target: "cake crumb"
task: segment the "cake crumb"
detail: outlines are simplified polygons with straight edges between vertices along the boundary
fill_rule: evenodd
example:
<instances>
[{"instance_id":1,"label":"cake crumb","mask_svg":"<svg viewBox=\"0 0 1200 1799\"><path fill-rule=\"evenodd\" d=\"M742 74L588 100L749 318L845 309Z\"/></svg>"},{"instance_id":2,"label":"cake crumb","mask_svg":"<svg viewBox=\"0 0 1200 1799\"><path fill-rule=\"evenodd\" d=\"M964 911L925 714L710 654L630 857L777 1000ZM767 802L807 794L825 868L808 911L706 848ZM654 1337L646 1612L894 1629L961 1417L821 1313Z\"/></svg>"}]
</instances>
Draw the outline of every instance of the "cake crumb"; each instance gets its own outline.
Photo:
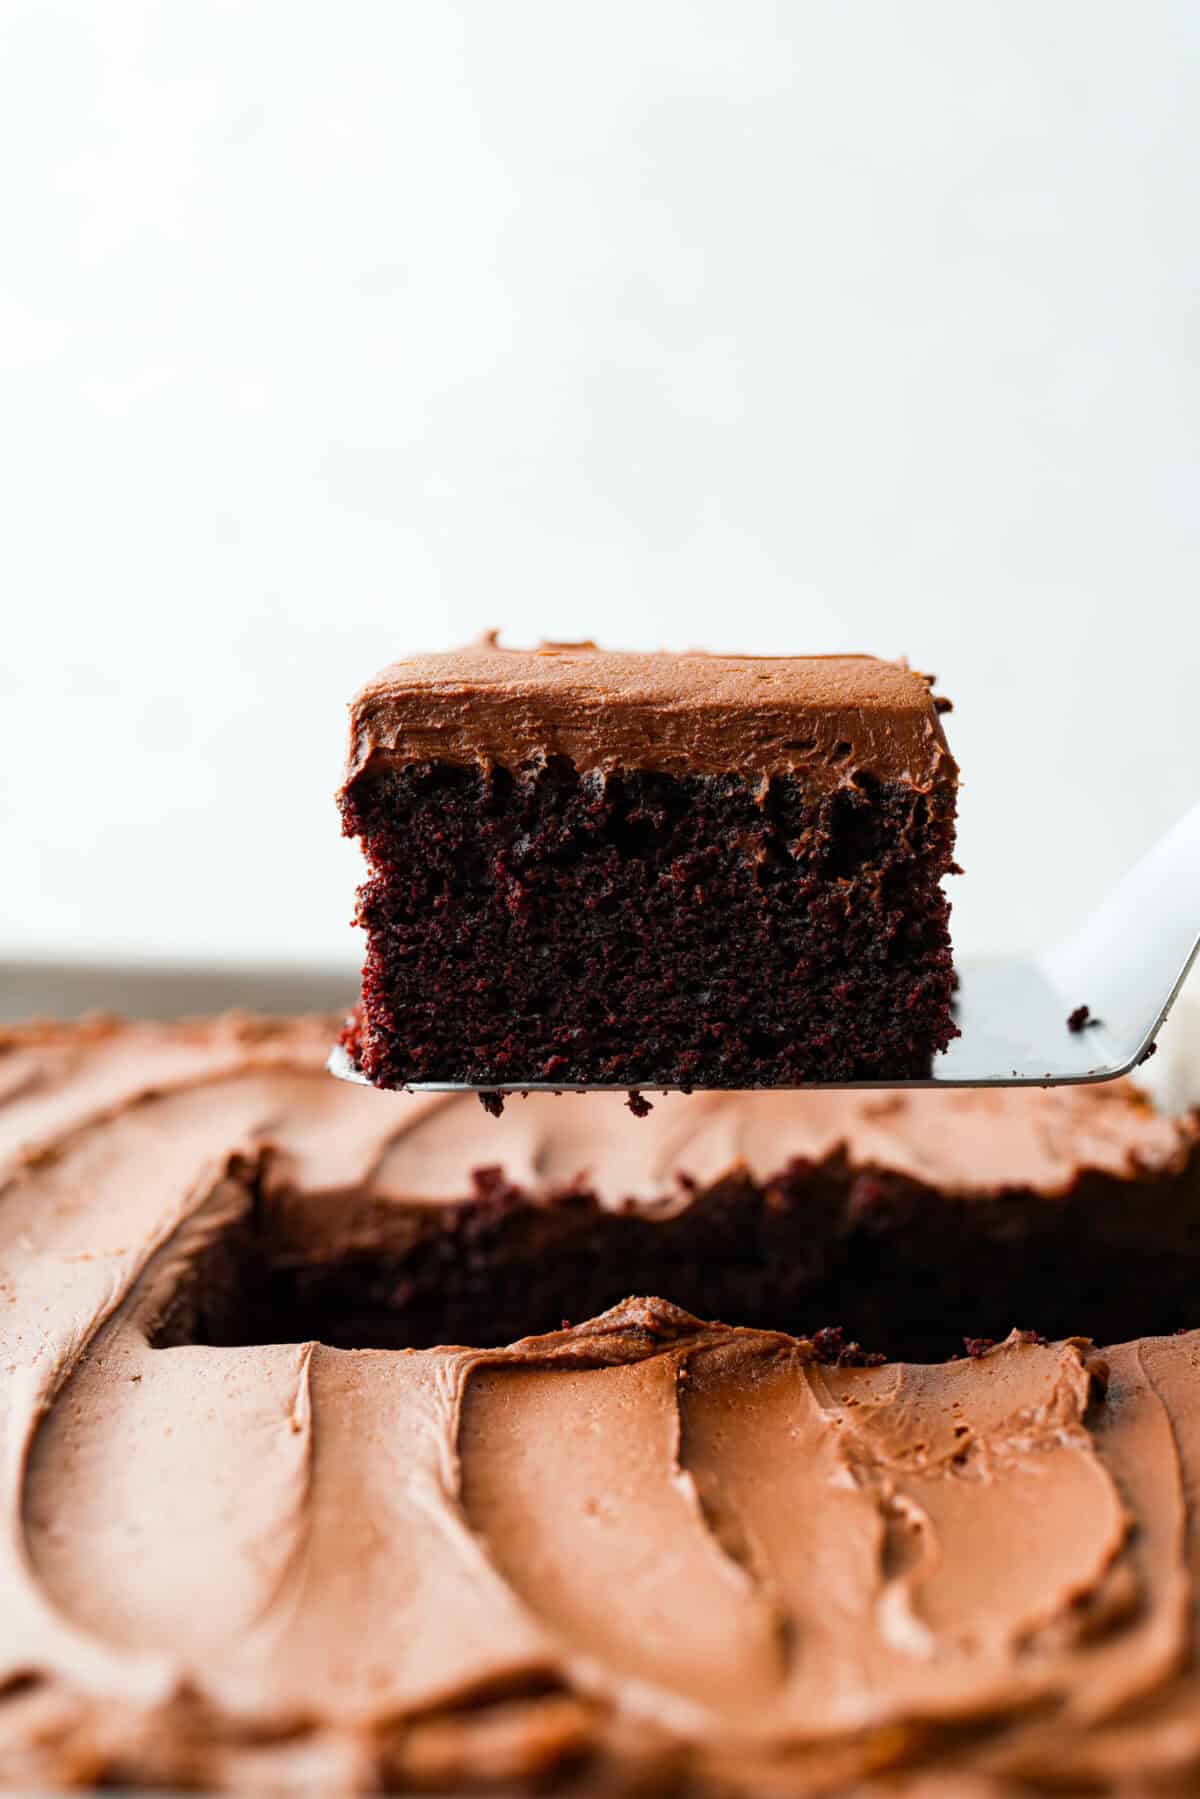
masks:
<instances>
[{"instance_id":1,"label":"cake crumb","mask_svg":"<svg viewBox=\"0 0 1200 1799\"><path fill-rule=\"evenodd\" d=\"M492 1117L499 1118L504 1110L504 1094L498 1091L479 1091L478 1097L485 1111Z\"/></svg>"},{"instance_id":2,"label":"cake crumb","mask_svg":"<svg viewBox=\"0 0 1200 1799\"><path fill-rule=\"evenodd\" d=\"M642 1118L648 1116L652 1109L651 1103L647 1101L642 1093L634 1088L627 1093L626 1104L635 1117Z\"/></svg>"},{"instance_id":3,"label":"cake crumb","mask_svg":"<svg viewBox=\"0 0 1200 1799\"><path fill-rule=\"evenodd\" d=\"M827 1326L815 1331L810 1340L817 1363L845 1368L866 1368L883 1366L888 1358L881 1352L869 1352L857 1341L847 1339L845 1329L839 1326Z\"/></svg>"},{"instance_id":4,"label":"cake crumb","mask_svg":"<svg viewBox=\"0 0 1200 1799\"><path fill-rule=\"evenodd\" d=\"M1073 1034L1078 1034L1086 1029L1100 1026L1102 1021L1098 1018L1093 1016L1088 1005L1082 1004L1074 1009L1070 1014L1067 1020L1067 1027Z\"/></svg>"}]
</instances>

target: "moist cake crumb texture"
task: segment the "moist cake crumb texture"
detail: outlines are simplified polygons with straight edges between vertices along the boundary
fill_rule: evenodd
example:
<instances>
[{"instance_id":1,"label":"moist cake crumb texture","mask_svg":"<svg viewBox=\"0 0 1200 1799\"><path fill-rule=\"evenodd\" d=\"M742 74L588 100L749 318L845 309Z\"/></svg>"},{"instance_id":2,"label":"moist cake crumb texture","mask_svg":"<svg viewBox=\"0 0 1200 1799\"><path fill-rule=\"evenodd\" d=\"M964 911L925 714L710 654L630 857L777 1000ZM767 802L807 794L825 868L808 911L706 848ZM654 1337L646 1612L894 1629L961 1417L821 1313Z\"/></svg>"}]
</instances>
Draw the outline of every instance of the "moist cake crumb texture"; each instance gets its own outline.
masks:
<instances>
[{"instance_id":1,"label":"moist cake crumb texture","mask_svg":"<svg viewBox=\"0 0 1200 1799\"><path fill-rule=\"evenodd\" d=\"M1127 1088L983 1095L773 1094L665 1097L635 1130L614 1096L518 1101L493 1123L465 1096L383 1096L324 1076L329 1022L230 1019L180 1026L29 1027L0 1046L0 1438L5 1448L0 1574L0 1777L8 1787L661 1792L687 1799L754 1794L1195 1792L1200 1776L1195 1596L1200 1568L1200 1332L1163 1319L1153 1282L1078 1286L1100 1348L1037 1315L1049 1290L1014 1280L1005 1322L985 1312L958 1359L875 1362L834 1314L785 1332L765 1319L850 1297L866 1265L819 1273L820 1255L858 1226L896 1248L897 1193L936 1195L959 1232L925 1241L928 1306L950 1305L957 1262L973 1235L1040 1263L1037 1216L1071 1219L1080 1267L1124 1261L1139 1232L1185 1259L1199 1232L1197 1124L1163 1119ZM574 1319L605 1247L639 1273L623 1224L658 1233L657 1273L726 1278L714 1258L684 1253L691 1229L720 1229L725 1205L745 1232L788 1218L787 1252L810 1276L772 1293L786 1258L758 1261L759 1327L707 1323L667 1291L498 1347L485 1306L509 1255ZM383 1321L421 1308L420 1258L443 1232L479 1281L462 1299L460 1343L394 1352ZM266 1335L207 1331L220 1295L240 1291L245 1326L265 1272L286 1273ZM535 1222L586 1220L586 1255L551 1236ZM341 1306L343 1347L300 1326ZM372 1261L389 1279L367 1294L360 1276ZM1141 1306L1133 1341L1113 1336Z\"/></svg>"},{"instance_id":2,"label":"moist cake crumb texture","mask_svg":"<svg viewBox=\"0 0 1200 1799\"><path fill-rule=\"evenodd\" d=\"M361 840L368 868L356 911L367 942L360 1009L344 1041L375 1085L457 1080L488 1088L517 1082L730 1088L923 1076L954 1034L947 902L940 883L952 869L957 774L926 678L870 657L787 659L615 654L575 645L524 654L485 646L396 665L359 693L352 708L350 759L340 798L345 832Z\"/></svg>"}]
</instances>

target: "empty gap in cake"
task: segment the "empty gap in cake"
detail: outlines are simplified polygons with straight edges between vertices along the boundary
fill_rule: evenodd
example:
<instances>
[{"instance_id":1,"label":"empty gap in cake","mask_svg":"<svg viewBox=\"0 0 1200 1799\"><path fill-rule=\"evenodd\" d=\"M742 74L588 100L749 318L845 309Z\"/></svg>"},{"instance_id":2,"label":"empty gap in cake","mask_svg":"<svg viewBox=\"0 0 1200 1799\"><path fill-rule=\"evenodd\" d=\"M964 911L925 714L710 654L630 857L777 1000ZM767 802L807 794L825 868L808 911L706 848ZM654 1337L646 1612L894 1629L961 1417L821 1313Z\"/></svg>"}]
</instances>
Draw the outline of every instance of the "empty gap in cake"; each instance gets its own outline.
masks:
<instances>
[{"instance_id":1,"label":"empty gap in cake","mask_svg":"<svg viewBox=\"0 0 1200 1799\"><path fill-rule=\"evenodd\" d=\"M818 1167L800 1161L763 1186L739 1174L695 1194L670 1217L635 1204L617 1211L579 1190L532 1198L497 1169L476 1169L468 1197L443 1204L416 1203L371 1190L297 1194L258 1169L246 1214L195 1258L160 1314L153 1342L228 1345L316 1340L346 1349L400 1349L450 1343L487 1348L587 1320L631 1295L657 1295L698 1316L815 1338L823 1360L858 1361L866 1354L933 1362L964 1353L966 1341L1001 1340L1016 1328L1051 1338L1084 1334L1103 1344L1194 1327L1199 1323L1200 1251L1195 1183L1147 1182L1151 1191L1131 1195L1128 1183L1086 1174L1069 1195L1003 1194L963 1202L899 1177L858 1172L836 1157Z\"/></svg>"}]
</instances>

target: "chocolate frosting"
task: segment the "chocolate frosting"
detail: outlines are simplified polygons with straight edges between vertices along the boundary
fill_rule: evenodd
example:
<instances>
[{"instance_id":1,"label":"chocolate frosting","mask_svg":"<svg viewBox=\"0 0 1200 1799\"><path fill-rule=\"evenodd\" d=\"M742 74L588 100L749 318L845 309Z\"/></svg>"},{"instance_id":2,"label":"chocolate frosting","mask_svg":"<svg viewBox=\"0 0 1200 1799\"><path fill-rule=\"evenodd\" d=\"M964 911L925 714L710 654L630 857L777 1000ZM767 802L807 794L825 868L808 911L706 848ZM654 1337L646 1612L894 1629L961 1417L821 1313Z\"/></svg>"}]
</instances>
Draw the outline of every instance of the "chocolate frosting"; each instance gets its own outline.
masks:
<instances>
[{"instance_id":1,"label":"chocolate frosting","mask_svg":"<svg viewBox=\"0 0 1200 1799\"><path fill-rule=\"evenodd\" d=\"M677 775L735 773L753 778L797 771L815 788L832 788L863 772L925 791L958 775L944 738L929 679L898 663L865 656L764 657L605 652L587 644L546 644L536 651L505 650L490 639L458 651L414 657L392 664L360 691L352 703L346 788L367 770L429 760L518 766L553 756L566 757L581 770L649 769Z\"/></svg>"},{"instance_id":2,"label":"chocolate frosting","mask_svg":"<svg viewBox=\"0 0 1200 1799\"><path fill-rule=\"evenodd\" d=\"M520 1104L494 1124L464 1101L342 1087L321 1074L329 1023L226 1020L188 1026L34 1028L5 1039L0 1069L0 1774L10 1786L106 1780L351 1789L516 1781L580 1761L613 1777L691 1778L724 1791L839 1791L884 1768L932 1768L987 1784L1176 1779L1186 1792L1200 1775L1200 1689L1189 1671L1200 1555L1200 1332L1093 1353L1085 1343L1011 1340L976 1360L832 1370L802 1340L699 1322L659 1299L632 1299L592 1322L506 1347L344 1352L315 1343L155 1348L156 1329L198 1258L232 1237L263 1182L308 1198L334 1246L364 1190L397 1207L459 1198L478 1150L544 1184L581 1165L613 1204L633 1186L649 1205L682 1203L674 1170L709 1182L734 1159L777 1164L801 1138L928 1168L929 1107L953 1123L936 1149L941 1177L970 1192L1029 1179L1053 1195L1073 1166L1169 1166L1195 1139L1126 1093L960 1096L840 1095L710 1096L659 1108L636 1130L602 1096Z\"/></svg>"}]
</instances>

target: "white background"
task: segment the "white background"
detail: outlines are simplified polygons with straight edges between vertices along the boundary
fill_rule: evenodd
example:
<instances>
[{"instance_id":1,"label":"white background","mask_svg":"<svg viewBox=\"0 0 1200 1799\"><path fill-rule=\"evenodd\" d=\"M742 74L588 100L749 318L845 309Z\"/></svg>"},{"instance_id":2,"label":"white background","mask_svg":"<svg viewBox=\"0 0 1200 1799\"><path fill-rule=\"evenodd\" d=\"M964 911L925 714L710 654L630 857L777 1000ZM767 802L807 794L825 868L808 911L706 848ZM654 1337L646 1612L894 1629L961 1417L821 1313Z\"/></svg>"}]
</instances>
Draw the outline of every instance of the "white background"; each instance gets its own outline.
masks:
<instances>
[{"instance_id":1,"label":"white background","mask_svg":"<svg viewBox=\"0 0 1200 1799\"><path fill-rule=\"evenodd\" d=\"M352 962L356 851L340 841L334 803L350 691L391 656L503 626L513 642L592 635L613 645L907 653L957 700L948 728L964 772L956 934L965 948L1028 944L1058 927L1196 797L1200 784L1200 9L1190 0L1095 5L1095 0L720 0L248 0L244 3L4 0L0 15L0 953Z\"/></svg>"}]
</instances>

